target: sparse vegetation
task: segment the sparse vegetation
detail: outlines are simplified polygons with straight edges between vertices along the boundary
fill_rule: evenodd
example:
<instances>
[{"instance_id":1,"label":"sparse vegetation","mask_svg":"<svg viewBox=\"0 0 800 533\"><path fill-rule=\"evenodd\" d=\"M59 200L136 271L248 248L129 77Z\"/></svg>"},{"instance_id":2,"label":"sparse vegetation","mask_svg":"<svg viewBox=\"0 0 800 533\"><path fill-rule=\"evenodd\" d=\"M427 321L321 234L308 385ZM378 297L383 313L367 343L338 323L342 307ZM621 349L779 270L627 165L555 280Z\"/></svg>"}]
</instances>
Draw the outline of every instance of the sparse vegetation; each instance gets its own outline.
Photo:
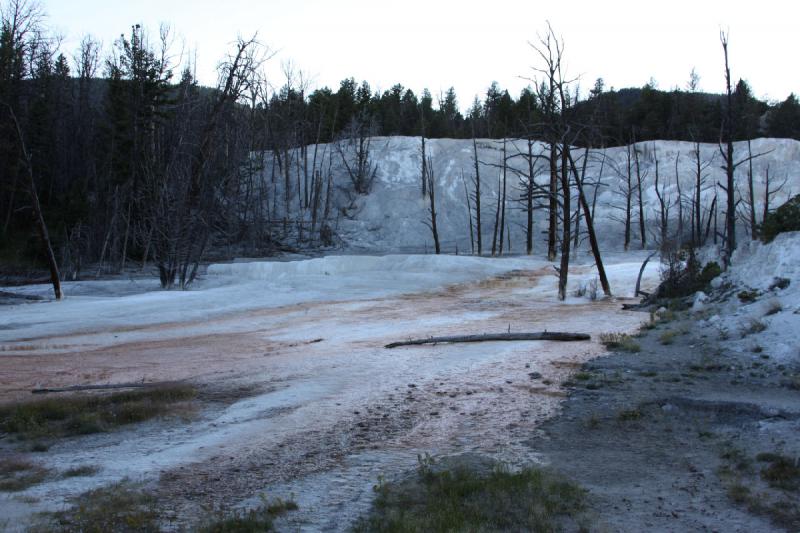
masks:
<instances>
[{"instance_id":1,"label":"sparse vegetation","mask_svg":"<svg viewBox=\"0 0 800 533\"><path fill-rule=\"evenodd\" d=\"M71 468L67 470L62 473L62 477L66 478L75 477L84 477L93 475L99 471L99 468L91 465L82 465L82 466Z\"/></svg>"},{"instance_id":2,"label":"sparse vegetation","mask_svg":"<svg viewBox=\"0 0 800 533\"><path fill-rule=\"evenodd\" d=\"M632 409L628 409L620 411L617 416L617 419L622 422L633 421L639 420L643 417L643 413L637 408Z\"/></svg>"},{"instance_id":3,"label":"sparse vegetation","mask_svg":"<svg viewBox=\"0 0 800 533\"><path fill-rule=\"evenodd\" d=\"M784 456L776 454L759 454L757 459L769 463L769 466L761 470L761 476L771 487L783 490L792 491L796 491L800 490L800 466L797 460Z\"/></svg>"},{"instance_id":4,"label":"sparse vegetation","mask_svg":"<svg viewBox=\"0 0 800 533\"><path fill-rule=\"evenodd\" d=\"M767 214L761 226L760 233L764 241L768 243L772 241L780 233L800 230L800 195L796 195L785 203L772 212Z\"/></svg>"},{"instance_id":5,"label":"sparse vegetation","mask_svg":"<svg viewBox=\"0 0 800 533\"><path fill-rule=\"evenodd\" d=\"M202 533L233 533L256 532L268 532L274 530L274 519L288 512L298 509L298 505L292 500L286 500L278 499L271 501L262 496L262 505L254 509L238 511L214 520L198 529Z\"/></svg>"},{"instance_id":6,"label":"sparse vegetation","mask_svg":"<svg viewBox=\"0 0 800 533\"><path fill-rule=\"evenodd\" d=\"M744 303L750 303L755 301L760 295L759 291L753 290L741 290L737 295L740 301Z\"/></svg>"},{"instance_id":7,"label":"sparse vegetation","mask_svg":"<svg viewBox=\"0 0 800 533\"><path fill-rule=\"evenodd\" d=\"M663 345L669 345L673 344L675 339L680 333L679 331L675 330L670 330L662 333L659 337L659 342Z\"/></svg>"},{"instance_id":8,"label":"sparse vegetation","mask_svg":"<svg viewBox=\"0 0 800 533\"><path fill-rule=\"evenodd\" d=\"M607 349L635 353L641 350L640 346L630 335L621 333L605 333L600 335L600 341Z\"/></svg>"},{"instance_id":9,"label":"sparse vegetation","mask_svg":"<svg viewBox=\"0 0 800 533\"><path fill-rule=\"evenodd\" d=\"M436 471L432 469L421 470L418 474L403 482L376 485L377 496L370 514L359 521L353 530L360 532L386 532L415 531L438 532L465 531L556 531L562 529L565 523L573 524L580 523L585 505L585 491L576 485L552 473L532 467L515 473L499 466L484 474L464 467Z\"/></svg>"},{"instance_id":10,"label":"sparse vegetation","mask_svg":"<svg viewBox=\"0 0 800 533\"><path fill-rule=\"evenodd\" d=\"M89 434L108 431L120 426L141 422L157 417L180 411L180 406L196 397L196 389L188 385L174 385L119 393L108 395L84 395L62 396L28 402L6 405L0 408L0 430L15 435L21 439L45 439ZM40 442L35 446L46 446Z\"/></svg>"},{"instance_id":11,"label":"sparse vegetation","mask_svg":"<svg viewBox=\"0 0 800 533\"><path fill-rule=\"evenodd\" d=\"M90 491L75 499L73 507L66 510L50 514L50 522L42 529L69 533L104 532L108 531L121 532L155 532L160 530L155 498L140 485L127 481L122 482Z\"/></svg>"},{"instance_id":12,"label":"sparse vegetation","mask_svg":"<svg viewBox=\"0 0 800 533\"><path fill-rule=\"evenodd\" d=\"M50 472L48 469L22 458L12 458L0 459L0 491L5 492L16 492L24 490L45 480L48 476Z\"/></svg>"}]
</instances>

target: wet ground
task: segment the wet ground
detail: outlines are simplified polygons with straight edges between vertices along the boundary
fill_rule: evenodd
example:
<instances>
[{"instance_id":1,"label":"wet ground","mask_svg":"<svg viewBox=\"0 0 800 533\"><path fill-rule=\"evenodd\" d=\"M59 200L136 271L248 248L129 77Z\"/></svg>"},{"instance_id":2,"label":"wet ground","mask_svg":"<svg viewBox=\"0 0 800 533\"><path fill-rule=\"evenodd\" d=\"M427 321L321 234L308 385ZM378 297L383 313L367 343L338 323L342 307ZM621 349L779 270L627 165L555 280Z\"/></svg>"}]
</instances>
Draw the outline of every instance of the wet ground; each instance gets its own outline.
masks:
<instances>
[{"instance_id":1,"label":"wet ground","mask_svg":"<svg viewBox=\"0 0 800 533\"><path fill-rule=\"evenodd\" d=\"M371 299L307 304L242 312L194 322L164 324L33 338L0 347L0 397L6 400L24 398L32 386L56 387L81 383L186 380L199 386L205 402L194 420L148 423L134 429L58 443L40 458L47 465L61 469L88 464L100 468L96 476L46 483L0 501L0 515L15 516L63 505L65 497L126 477L149 482L176 525L189 524L206 509L254 503L260 494L294 498L300 506L283 525L292 530L342 530L368 507L378 477L390 478L415 467L418 454L445 455L474 452L513 464L529 464L539 458L528 442L538 424L557 413L565 394L561 385L577 367L604 351L596 337L606 331L633 331L647 316L621 310L622 299L592 301L574 298L563 304L555 303L553 269L549 266L421 293ZM594 341L577 343L517 342L419 346L387 350L382 347L390 341L444 335L546 330L590 333ZM626 266L617 277L632 286ZM591 272L587 267L576 267L576 274Z\"/></svg>"}]
</instances>

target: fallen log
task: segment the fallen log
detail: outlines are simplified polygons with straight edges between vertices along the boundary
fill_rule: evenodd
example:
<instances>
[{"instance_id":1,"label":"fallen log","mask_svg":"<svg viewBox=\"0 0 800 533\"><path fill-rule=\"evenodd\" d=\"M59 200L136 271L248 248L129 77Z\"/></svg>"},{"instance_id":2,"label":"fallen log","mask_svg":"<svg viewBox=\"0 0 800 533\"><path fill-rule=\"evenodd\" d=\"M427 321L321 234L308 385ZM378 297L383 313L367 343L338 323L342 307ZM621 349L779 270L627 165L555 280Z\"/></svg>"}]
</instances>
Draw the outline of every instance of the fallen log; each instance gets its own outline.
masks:
<instances>
[{"instance_id":1,"label":"fallen log","mask_svg":"<svg viewBox=\"0 0 800 533\"><path fill-rule=\"evenodd\" d=\"M73 392L99 390L127 389L136 388L153 388L178 385L180 382L171 381L169 382L154 382L146 383L142 382L109 384L101 385L78 385L59 388L38 388L30 390L32 394L45 394L52 393Z\"/></svg>"},{"instance_id":2,"label":"fallen log","mask_svg":"<svg viewBox=\"0 0 800 533\"><path fill-rule=\"evenodd\" d=\"M583 341L590 340L590 335L582 333L550 332L519 333L508 333L454 336L432 337L424 339L418 339L396 342L385 345L385 348L390 349L402 346L431 344L448 343L464 343L498 341L537 341L541 340L552 341Z\"/></svg>"}]
</instances>

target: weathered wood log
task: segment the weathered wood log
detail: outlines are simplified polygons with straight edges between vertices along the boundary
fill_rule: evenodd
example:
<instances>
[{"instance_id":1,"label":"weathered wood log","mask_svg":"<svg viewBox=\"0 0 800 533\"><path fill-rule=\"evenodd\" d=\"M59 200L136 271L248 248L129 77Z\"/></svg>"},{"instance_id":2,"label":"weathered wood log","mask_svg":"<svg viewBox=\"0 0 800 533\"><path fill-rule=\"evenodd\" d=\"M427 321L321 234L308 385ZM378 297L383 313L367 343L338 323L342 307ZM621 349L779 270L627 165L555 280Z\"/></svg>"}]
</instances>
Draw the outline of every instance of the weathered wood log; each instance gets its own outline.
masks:
<instances>
[{"instance_id":1,"label":"weathered wood log","mask_svg":"<svg viewBox=\"0 0 800 533\"><path fill-rule=\"evenodd\" d=\"M84 391L99 390L127 389L136 388L153 388L178 385L180 382L171 381L169 382L148 382L124 383L97 385L78 385L59 388L38 388L30 390L32 394L41 394Z\"/></svg>"},{"instance_id":2,"label":"weathered wood log","mask_svg":"<svg viewBox=\"0 0 800 533\"><path fill-rule=\"evenodd\" d=\"M475 335L432 337L424 339L417 339L406 341L396 342L385 345L385 348L390 349L402 346L431 344L448 343L464 343L498 341L536 341L540 340L553 341L581 341L590 340L590 335L582 333L546 332L520 333L507 333Z\"/></svg>"}]
</instances>

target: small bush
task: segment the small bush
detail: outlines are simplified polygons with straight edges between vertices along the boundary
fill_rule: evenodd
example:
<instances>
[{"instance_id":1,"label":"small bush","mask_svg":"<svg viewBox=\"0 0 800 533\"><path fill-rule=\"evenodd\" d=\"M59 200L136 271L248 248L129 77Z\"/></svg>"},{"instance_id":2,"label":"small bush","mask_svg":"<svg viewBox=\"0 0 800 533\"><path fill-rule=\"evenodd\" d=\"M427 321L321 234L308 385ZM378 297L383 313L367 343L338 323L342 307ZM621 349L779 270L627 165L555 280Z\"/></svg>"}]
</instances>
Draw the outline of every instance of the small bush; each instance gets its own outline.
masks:
<instances>
[{"instance_id":1,"label":"small bush","mask_svg":"<svg viewBox=\"0 0 800 533\"><path fill-rule=\"evenodd\" d=\"M714 261L711 261L706 264L701 271L697 279L698 283L702 284L704 286L708 285L713 279L719 276L722 272L722 270L718 263Z\"/></svg>"},{"instance_id":2,"label":"small bush","mask_svg":"<svg viewBox=\"0 0 800 533\"><path fill-rule=\"evenodd\" d=\"M785 203L772 212L767 215L760 228L760 233L764 242L769 243L780 233L794 231L800 231L800 195L796 195Z\"/></svg>"},{"instance_id":3,"label":"small bush","mask_svg":"<svg viewBox=\"0 0 800 533\"><path fill-rule=\"evenodd\" d=\"M740 301L744 303L750 303L755 301L760 295L758 291L754 290L741 290L737 295Z\"/></svg>"},{"instance_id":4,"label":"small bush","mask_svg":"<svg viewBox=\"0 0 800 533\"><path fill-rule=\"evenodd\" d=\"M796 460L779 455L775 455L768 458L769 466L761 470L761 476L771 487L784 490L795 491L800 490L800 466ZM759 454L763 458L766 454Z\"/></svg>"},{"instance_id":5,"label":"small bush","mask_svg":"<svg viewBox=\"0 0 800 533\"><path fill-rule=\"evenodd\" d=\"M782 290L787 289L791 282L789 278L776 277L769 287L770 291L778 290Z\"/></svg>"},{"instance_id":6,"label":"small bush","mask_svg":"<svg viewBox=\"0 0 800 533\"><path fill-rule=\"evenodd\" d=\"M764 316L770 316L781 312L783 309L781 302L778 300L772 300L769 304Z\"/></svg>"}]
</instances>

